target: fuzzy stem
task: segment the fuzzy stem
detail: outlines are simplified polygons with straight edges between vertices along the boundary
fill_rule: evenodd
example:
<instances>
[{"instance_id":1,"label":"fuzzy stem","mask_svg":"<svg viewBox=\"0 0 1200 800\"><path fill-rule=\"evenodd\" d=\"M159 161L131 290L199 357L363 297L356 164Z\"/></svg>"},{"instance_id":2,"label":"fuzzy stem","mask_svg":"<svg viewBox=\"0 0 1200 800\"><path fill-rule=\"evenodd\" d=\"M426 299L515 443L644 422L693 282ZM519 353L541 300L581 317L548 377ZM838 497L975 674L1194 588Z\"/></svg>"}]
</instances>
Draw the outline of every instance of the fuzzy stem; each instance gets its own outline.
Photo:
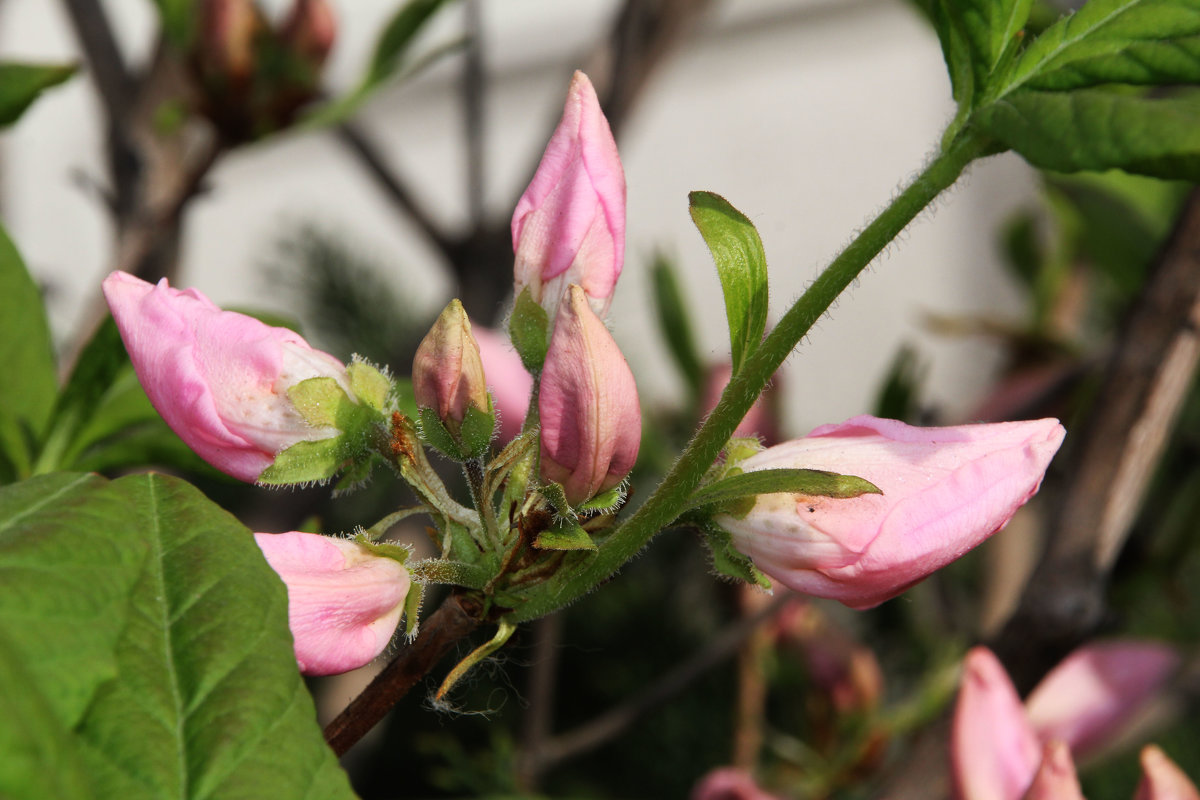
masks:
<instances>
[{"instance_id":1,"label":"fuzzy stem","mask_svg":"<svg viewBox=\"0 0 1200 800\"><path fill-rule=\"evenodd\" d=\"M528 601L509 616L514 621L531 620L563 607L605 581L678 516L742 418L789 354L840 294L903 229L945 189L954 183L971 161L989 152L991 142L968 134L958 136L841 252L796 302L732 378L713 412L698 430L677 462L648 500L605 541L595 555L573 570L563 571L532 592Z\"/></svg>"}]
</instances>

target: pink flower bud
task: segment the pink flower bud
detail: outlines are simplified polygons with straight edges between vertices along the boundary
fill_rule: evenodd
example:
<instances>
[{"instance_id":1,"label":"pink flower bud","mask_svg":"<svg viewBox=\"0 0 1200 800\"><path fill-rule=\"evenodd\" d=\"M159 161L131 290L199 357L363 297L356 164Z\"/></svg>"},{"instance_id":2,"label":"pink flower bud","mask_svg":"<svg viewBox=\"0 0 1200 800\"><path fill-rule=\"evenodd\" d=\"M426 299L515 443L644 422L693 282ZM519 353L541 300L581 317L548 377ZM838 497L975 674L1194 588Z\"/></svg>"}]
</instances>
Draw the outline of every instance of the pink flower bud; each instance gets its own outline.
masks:
<instances>
[{"instance_id":1,"label":"pink flower bud","mask_svg":"<svg viewBox=\"0 0 1200 800\"><path fill-rule=\"evenodd\" d=\"M512 440L520 433L529 405L533 382L532 377L524 367L519 356L506 337L490 329L475 326L473 330L486 375L488 388L492 394L500 431L500 439L502 444Z\"/></svg>"},{"instance_id":2,"label":"pink flower bud","mask_svg":"<svg viewBox=\"0 0 1200 800\"><path fill-rule=\"evenodd\" d=\"M572 285L559 313L550 342L540 384L538 406L541 425L541 471L544 479L563 484L568 502L578 504L618 484L633 467L641 441L641 418L638 396L632 372L603 322L592 310L582 288Z\"/></svg>"},{"instance_id":3,"label":"pink flower bud","mask_svg":"<svg viewBox=\"0 0 1200 800\"><path fill-rule=\"evenodd\" d=\"M772 468L811 468L858 476L876 485L882 492L845 500L780 492L761 495L744 519L722 514L715 519L733 535L734 545L768 575L796 591L838 600L854 608L867 608L883 602L956 559L1000 529L1039 488L1044 472L1066 433L1056 419L940 428L922 428L862 415L841 424L821 426L805 437L775 446L747 458L740 465L746 472Z\"/></svg>"},{"instance_id":4,"label":"pink flower bud","mask_svg":"<svg viewBox=\"0 0 1200 800\"><path fill-rule=\"evenodd\" d=\"M1067 744L1061 741L1052 741L1045 746L1041 764L1029 789L1022 800L1086 800L1083 796L1069 748Z\"/></svg>"},{"instance_id":5,"label":"pink flower bud","mask_svg":"<svg viewBox=\"0 0 1200 800\"><path fill-rule=\"evenodd\" d=\"M304 62L318 69L323 64L335 41L337 30L337 22L330 4L325 0L295 0L291 10L281 29L281 38Z\"/></svg>"},{"instance_id":6,"label":"pink flower bud","mask_svg":"<svg viewBox=\"0 0 1200 800\"><path fill-rule=\"evenodd\" d=\"M623 264L625 225L625 180L616 145L589 79L581 72L576 72L569 88L562 120L552 135L534 177L517 204L511 224L515 259L515 295L528 286L534 300L542 304L552 318L570 283L582 286L595 313L605 317Z\"/></svg>"},{"instance_id":7,"label":"pink flower bud","mask_svg":"<svg viewBox=\"0 0 1200 800\"><path fill-rule=\"evenodd\" d=\"M965 661L962 681L954 714L950 753L952 776L958 800L1020 800L1032 782L1042 759L1042 749L1028 720L1016 691L1002 665L989 650L978 646L969 652Z\"/></svg>"},{"instance_id":8,"label":"pink flower bud","mask_svg":"<svg viewBox=\"0 0 1200 800\"><path fill-rule=\"evenodd\" d=\"M691 800L779 800L774 796L761 789L752 777L744 770L733 767L725 767L711 771L694 787L690 796Z\"/></svg>"},{"instance_id":9,"label":"pink flower bud","mask_svg":"<svg viewBox=\"0 0 1200 800\"><path fill-rule=\"evenodd\" d=\"M197 57L201 73L225 86L247 82L256 66L255 42L266 30L266 22L253 0L202 0L198 4L200 33Z\"/></svg>"},{"instance_id":10,"label":"pink flower bud","mask_svg":"<svg viewBox=\"0 0 1200 800\"><path fill-rule=\"evenodd\" d=\"M1134 800L1200 800L1200 792L1184 772L1157 746L1151 745L1142 749L1140 756L1143 776L1137 788Z\"/></svg>"},{"instance_id":11,"label":"pink flower bud","mask_svg":"<svg viewBox=\"0 0 1200 800\"><path fill-rule=\"evenodd\" d=\"M1166 645L1152 642L1114 641L1085 646L1074 651L1051 671L1037 686L1026 701L1027 714L1042 741L1064 740L1077 757L1084 758L1116 737L1130 721L1162 687L1179 664L1180 659L1174 649Z\"/></svg>"},{"instance_id":12,"label":"pink flower bud","mask_svg":"<svg viewBox=\"0 0 1200 800\"><path fill-rule=\"evenodd\" d=\"M463 306L458 300L451 300L418 347L414 357L412 377L414 394L418 407L432 409L452 433L457 434L470 408L490 414L490 402L479 348L472 334L471 326Z\"/></svg>"},{"instance_id":13,"label":"pink flower bud","mask_svg":"<svg viewBox=\"0 0 1200 800\"><path fill-rule=\"evenodd\" d=\"M289 626L294 639L295 654L301 673L312 675L324 675L345 672L367 664L380 654L389 643L402 615L410 584L409 572L399 561L373 554L353 541L300 532L278 534L256 533L255 538L267 561L287 586Z\"/></svg>"},{"instance_id":14,"label":"pink flower bud","mask_svg":"<svg viewBox=\"0 0 1200 800\"><path fill-rule=\"evenodd\" d=\"M272 327L247 316L219 309L197 289L173 290L164 279L155 286L123 272L112 272L103 283L105 296L144 390L164 420L197 454L221 471L253 483L281 451L301 441L314 441L338 435L337 429L309 427L289 400L287 389L312 377L331 377L350 390L344 366L332 356L310 347L298 334L284 328Z\"/></svg>"}]
</instances>

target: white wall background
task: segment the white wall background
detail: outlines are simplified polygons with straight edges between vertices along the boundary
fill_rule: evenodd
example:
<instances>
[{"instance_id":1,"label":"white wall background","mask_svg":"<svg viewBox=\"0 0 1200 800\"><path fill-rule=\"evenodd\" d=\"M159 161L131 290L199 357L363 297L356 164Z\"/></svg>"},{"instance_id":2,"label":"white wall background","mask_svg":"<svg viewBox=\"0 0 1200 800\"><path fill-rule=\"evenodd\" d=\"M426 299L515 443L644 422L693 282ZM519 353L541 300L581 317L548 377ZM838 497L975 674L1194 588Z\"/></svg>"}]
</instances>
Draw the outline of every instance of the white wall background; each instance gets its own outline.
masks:
<instances>
[{"instance_id":1,"label":"white wall background","mask_svg":"<svg viewBox=\"0 0 1200 800\"><path fill-rule=\"evenodd\" d=\"M629 186L627 264L610 319L649 403L661 402L682 391L654 331L645 267L655 249L673 255L685 276L685 290L698 307L702 344L713 360L724 358L728 345L715 270L685 208L688 190L709 189L725 196L759 225L771 266L773 314L776 318L859 227L923 164L953 112L937 39L901 0L725 0L655 77L624 130L620 144ZM997 354L987 343L934 337L921 327L922 313L1020 315L1020 297L999 265L994 238L998 223L1018 205L1032 202L1033 175L1017 158L1006 156L984 162L875 264L790 359L784 385L786 422L793 433L868 410L881 376L901 342L914 342L930 360L929 398L953 416L968 415L997 367ZM243 149L222 161L212 178L213 191L193 204L186 228L183 283L198 286L219 303L286 308L257 271L283 222L315 219L351 234L364 248L410 268L395 284L434 309L450 292L434 253L395 215L339 144L316 132ZM104 183L101 116L89 81L81 77L45 96L0 143L0 215L37 277L49 289L53 324L67 337L111 265L111 237L103 209L80 187L79 175ZM488 208L500 212L518 187L558 112L569 75L608 26L616 0L491 0L485 4L486 50L492 81L488 104ZM452 60L411 83L385 91L368 106L361 120L440 220L465 221L462 128L456 97L457 65ZM79 57L61 5L47 0L0 0L0 57L57 61ZM384 0L341 0L341 34L328 75L334 88L350 85L366 60L373 34L395 3ZM149 0L108 0L130 53L144 58L153 26ZM459 35L461 15L452 8L428 34L430 44Z\"/></svg>"}]
</instances>

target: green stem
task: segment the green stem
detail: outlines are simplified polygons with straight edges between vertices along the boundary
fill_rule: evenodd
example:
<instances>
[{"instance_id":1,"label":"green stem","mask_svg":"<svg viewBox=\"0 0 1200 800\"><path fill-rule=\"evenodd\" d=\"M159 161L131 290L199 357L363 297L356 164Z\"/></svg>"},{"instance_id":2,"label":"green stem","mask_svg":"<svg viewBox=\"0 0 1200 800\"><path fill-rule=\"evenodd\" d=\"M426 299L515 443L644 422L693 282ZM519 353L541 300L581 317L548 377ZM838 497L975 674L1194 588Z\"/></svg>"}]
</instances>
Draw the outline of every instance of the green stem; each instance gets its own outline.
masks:
<instances>
[{"instance_id":1,"label":"green stem","mask_svg":"<svg viewBox=\"0 0 1200 800\"><path fill-rule=\"evenodd\" d=\"M505 644L516 630L516 625L502 618L498 624L497 632L491 640L477 648L452 669L437 691L434 698L436 702L442 702L447 694L470 669L485 659Z\"/></svg>"},{"instance_id":2,"label":"green stem","mask_svg":"<svg viewBox=\"0 0 1200 800\"><path fill-rule=\"evenodd\" d=\"M482 458L475 458L463 462L463 469L474 504L482 522L485 534L491 547L491 551L499 555L502 549L501 540L492 499L485 490L484 462Z\"/></svg>"},{"instance_id":3,"label":"green stem","mask_svg":"<svg viewBox=\"0 0 1200 800\"><path fill-rule=\"evenodd\" d=\"M745 414L789 354L840 294L897 235L945 189L954 183L971 161L989 152L990 141L964 133L955 138L831 263L786 314L732 378L717 405L658 488L635 513L604 542L594 556L573 570L564 570L530 593L528 602L508 616L514 623L537 618L567 605L607 579L677 517Z\"/></svg>"}]
</instances>

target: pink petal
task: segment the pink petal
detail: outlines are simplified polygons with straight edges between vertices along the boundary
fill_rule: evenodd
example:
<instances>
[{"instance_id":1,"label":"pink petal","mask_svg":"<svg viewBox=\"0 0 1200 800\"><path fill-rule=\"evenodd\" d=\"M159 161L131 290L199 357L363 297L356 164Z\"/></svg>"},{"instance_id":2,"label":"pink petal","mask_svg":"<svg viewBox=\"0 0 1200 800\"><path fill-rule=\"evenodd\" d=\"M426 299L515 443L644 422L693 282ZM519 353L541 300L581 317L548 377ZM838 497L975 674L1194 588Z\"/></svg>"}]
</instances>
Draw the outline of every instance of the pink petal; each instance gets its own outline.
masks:
<instances>
[{"instance_id":1,"label":"pink petal","mask_svg":"<svg viewBox=\"0 0 1200 800\"><path fill-rule=\"evenodd\" d=\"M1143 771L1143 777L1137 788L1134 800L1200 800L1200 794L1194 784L1182 770L1158 747L1153 745L1143 748L1140 758Z\"/></svg>"},{"instance_id":2,"label":"pink petal","mask_svg":"<svg viewBox=\"0 0 1200 800\"><path fill-rule=\"evenodd\" d=\"M1045 746L1041 764L1028 791L1024 796L1024 800L1084 800L1069 747L1063 742L1054 740Z\"/></svg>"},{"instance_id":3,"label":"pink petal","mask_svg":"<svg viewBox=\"0 0 1200 800\"><path fill-rule=\"evenodd\" d=\"M473 327L484 369L488 388L492 394L499 422L501 442L506 444L520 433L529 405L533 382L532 376L526 371L520 358L506 337L492 330L481 327Z\"/></svg>"}]
</instances>

